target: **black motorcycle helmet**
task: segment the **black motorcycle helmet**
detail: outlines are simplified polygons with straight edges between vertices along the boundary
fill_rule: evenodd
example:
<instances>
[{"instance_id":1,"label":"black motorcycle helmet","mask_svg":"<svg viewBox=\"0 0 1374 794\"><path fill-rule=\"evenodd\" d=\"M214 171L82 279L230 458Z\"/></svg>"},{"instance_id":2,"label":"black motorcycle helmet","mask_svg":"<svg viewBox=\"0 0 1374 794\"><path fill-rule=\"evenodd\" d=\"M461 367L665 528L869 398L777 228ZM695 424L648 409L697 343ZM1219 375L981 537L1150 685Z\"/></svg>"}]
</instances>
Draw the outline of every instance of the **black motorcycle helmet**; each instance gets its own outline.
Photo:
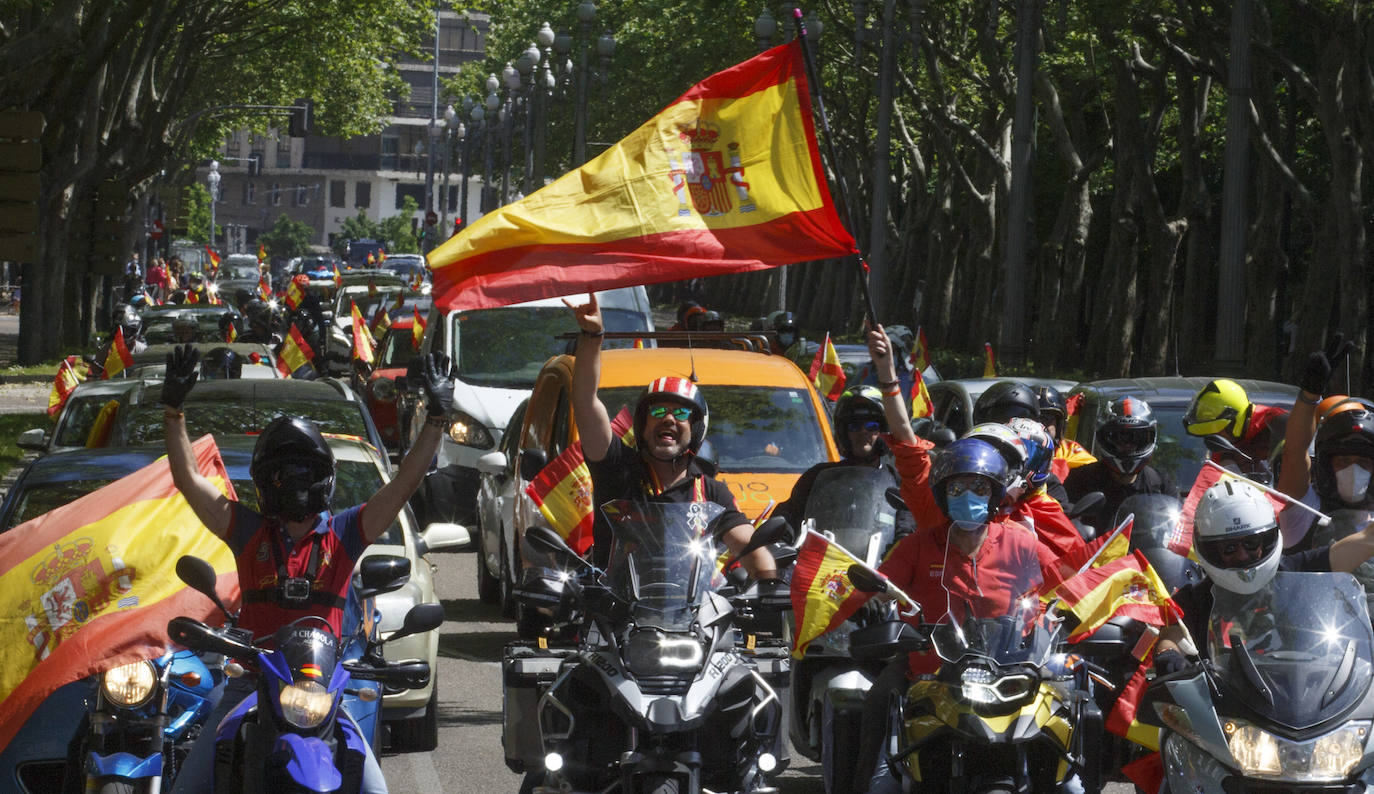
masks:
<instances>
[{"instance_id":1,"label":"black motorcycle helmet","mask_svg":"<svg viewBox=\"0 0 1374 794\"><path fill-rule=\"evenodd\" d=\"M1314 441L1315 455L1313 475L1313 486L1320 497L1326 502L1341 503L1332 458L1338 455L1356 455L1374 460L1374 414L1363 408L1354 408L1330 415L1320 423Z\"/></svg>"},{"instance_id":2,"label":"black motorcycle helmet","mask_svg":"<svg viewBox=\"0 0 1374 794\"><path fill-rule=\"evenodd\" d=\"M974 425L989 422L1005 423L1010 419L1020 417L1040 421L1040 413L1039 400L1035 392L1026 384L1016 381L1000 381L989 386L975 401L973 412Z\"/></svg>"},{"instance_id":3,"label":"black motorcycle helmet","mask_svg":"<svg viewBox=\"0 0 1374 794\"><path fill-rule=\"evenodd\" d=\"M228 347L217 347L210 350L202 357L200 378L206 380L229 379L237 379L242 377L243 358Z\"/></svg>"},{"instance_id":4,"label":"black motorcycle helmet","mask_svg":"<svg viewBox=\"0 0 1374 794\"><path fill-rule=\"evenodd\" d=\"M704 311L695 313L688 318L688 330L703 332L721 332L725 331L723 318L717 311L711 310Z\"/></svg>"},{"instance_id":5,"label":"black motorcycle helmet","mask_svg":"<svg viewBox=\"0 0 1374 794\"><path fill-rule=\"evenodd\" d=\"M1053 426L1055 430L1055 441L1063 439L1066 426L1067 412L1067 405L1063 396L1055 387L1048 385L1043 385L1034 388L1037 399L1040 413L1039 421L1043 424Z\"/></svg>"},{"instance_id":6,"label":"black motorcycle helmet","mask_svg":"<svg viewBox=\"0 0 1374 794\"><path fill-rule=\"evenodd\" d=\"M776 332L779 347L784 350L795 344L799 336L798 327L793 312L780 310L769 314L766 321L767 329Z\"/></svg>"},{"instance_id":7,"label":"black motorcycle helmet","mask_svg":"<svg viewBox=\"0 0 1374 794\"><path fill-rule=\"evenodd\" d=\"M837 401L832 422L832 436L842 457L849 458L855 454L850 446L848 434L848 424L852 421L875 421L879 423L880 431L885 433L888 429L880 390L871 386L861 385L845 390Z\"/></svg>"},{"instance_id":8,"label":"black motorcycle helmet","mask_svg":"<svg viewBox=\"0 0 1374 794\"><path fill-rule=\"evenodd\" d=\"M326 441L315 424L303 418L283 415L274 419L266 426L256 442L250 467L250 475L258 491L260 511L266 516L298 521L328 509L335 485L335 459Z\"/></svg>"}]
</instances>

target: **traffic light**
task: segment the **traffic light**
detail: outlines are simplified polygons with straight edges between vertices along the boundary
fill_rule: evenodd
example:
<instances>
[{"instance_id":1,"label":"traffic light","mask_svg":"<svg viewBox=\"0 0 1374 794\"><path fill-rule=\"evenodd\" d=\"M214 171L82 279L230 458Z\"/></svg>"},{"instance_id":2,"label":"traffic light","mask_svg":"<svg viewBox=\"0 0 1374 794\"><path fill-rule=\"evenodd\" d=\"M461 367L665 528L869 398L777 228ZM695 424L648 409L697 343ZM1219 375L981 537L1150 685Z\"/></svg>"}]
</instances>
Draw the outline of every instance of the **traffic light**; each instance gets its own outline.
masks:
<instances>
[{"instance_id":1,"label":"traffic light","mask_svg":"<svg viewBox=\"0 0 1374 794\"><path fill-rule=\"evenodd\" d=\"M305 137L313 131L313 100L306 98L297 99L291 112L288 130L290 137Z\"/></svg>"},{"instance_id":2,"label":"traffic light","mask_svg":"<svg viewBox=\"0 0 1374 794\"><path fill-rule=\"evenodd\" d=\"M462 218L455 218L454 221L451 236L459 233L464 227L464 223Z\"/></svg>"}]
</instances>

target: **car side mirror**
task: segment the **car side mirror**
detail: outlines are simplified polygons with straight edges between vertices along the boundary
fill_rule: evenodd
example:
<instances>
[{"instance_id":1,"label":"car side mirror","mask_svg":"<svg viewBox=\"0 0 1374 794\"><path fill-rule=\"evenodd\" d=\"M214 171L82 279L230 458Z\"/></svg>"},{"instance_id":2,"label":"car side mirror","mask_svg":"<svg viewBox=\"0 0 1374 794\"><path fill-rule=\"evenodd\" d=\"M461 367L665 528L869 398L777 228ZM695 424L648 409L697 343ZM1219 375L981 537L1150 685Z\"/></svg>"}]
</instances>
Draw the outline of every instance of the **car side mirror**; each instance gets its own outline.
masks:
<instances>
[{"instance_id":1,"label":"car side mirror","mask_svg":"<svg viewBox=\"0 0 1374 794\"><path fill-rule=\"evenodd\" d=\"M41 428L35 428L24 431L18 435L16 443L19 448L27 450L39 451L46 447L47 439L46 432Z\"/></svg>"},{"instance_id":2,"label":"car side mirror","mask_svg":"<svg viewBox=\"0 0 1374 794\"><path fill-rule=\"evenodd\" d=\"M455 550L463 550L471 545L471 533L462 525L454 523L437 522L429 524L420 534L419 539L422 547L421 556L430 552L448 549Z\"/></svg>"},{"instance_id":3,"label":"car side mirror","mask_svg":"<svg viewBox=\"0 0 1374 794\"><path fill-rule=\"evenodd\" d=\"M357 592L359 599L370 598L382 593L394 591L405 585L410 578L411 570L410 561L403 557L392 555L373 555L364 558L359 565L359 575L362 583Z\"/></svg>"},{"instance_id":4,"label":"car side mirror","mask_svg":"<svg viewBox=\"0 0 1374 794\"><path fill-rule=\"evenodd\" d=\"M476 462L476 467L480 473L497 476L505 473L507 462L505 454L498 450L481 455Z\"/></svg>"},{"instance_id":5,"label":"car side mirror","mask_svg":"<svg viewBox=\"0 0 1374 794\"><path fill-rule=\"evenodd\" d=\"M520 478L528 482L534 480L542 469L547 465L548 461L546 451L538 449L522 450L519 457Z\"/></svg>"}]
</instances>

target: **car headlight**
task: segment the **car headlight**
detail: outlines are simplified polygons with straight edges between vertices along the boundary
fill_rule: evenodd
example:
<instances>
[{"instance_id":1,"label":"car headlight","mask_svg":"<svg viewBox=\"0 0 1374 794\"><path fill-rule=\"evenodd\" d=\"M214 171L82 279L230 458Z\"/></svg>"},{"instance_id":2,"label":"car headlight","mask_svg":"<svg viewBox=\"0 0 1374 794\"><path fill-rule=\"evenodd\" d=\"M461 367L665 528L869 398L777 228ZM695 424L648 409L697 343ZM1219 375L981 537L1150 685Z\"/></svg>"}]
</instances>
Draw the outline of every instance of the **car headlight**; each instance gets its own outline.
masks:
<instances>
[{"instance_id":1,"label":"car headlight","mask_svg":"<svg viewBox=\"0 0 1374 794\"><path fill-rule=\"evenodd\" d=\"M122 665L106 671L102 675L101 686L104 697L114 705L124 708L137 707L149 700L155 690L157 681L157 672L155 666L149 661L144 660Z\"/></svg>"},{"instance_id":2,"label":"car headlight","mask_svg":"<svg viewBox=\"0 0 1374 794\"><path fill-rule=\"evenodd\" d=\"M1243 773L1248 776L1278 778L1288 781L1314 782L1344 780L1362 758L1371 723L1367 721L1354 721L1306 742L1291 741L1239 720L1228 720L1223 726L1230 752Z\"/></svg>"},{"instance_id":3,"label":"car headlight","mask_svg":"<svg viewBox=\"0 0 1374 794\"><path fill-rule=\"evenodd\" d=\"M963 698L976 705L999 705L1016 703L1032 694L1036 688L1036 681L1030 676L1022 673L1002 675L987 667L971 666L961 671L961 688Z\"/></svg>"},{"instance_id":4,"label":"car headlight","mask_svg":"<svg viewBox=\"0 0 1374 794\"><path fill-rule=\"evenodd\" d=\"M495 442L488 430L479 422L464 412L454 410L450 415L449 437L457 444L483 449L489 449L494 448Z\"/></svg>"},{"instance_id":5,"label":"car headlight","mask_svg":"<svg viewBox=\"0 0 1374 794\"><path fill-rule=\"evenodd\" d=\"M386 378L377 378L372 383L371 388L371 392L374 399L385 402L393 402L396 398L397 392L394 380Z\"/></svg>"},{"instance_id":6,"label":"car headlight","mask_svg":"<svg viewBox=\"0 0 1374 794\"><path fill-rule=\"evenodd\" d=\"M694 671L700 668L704 657L704 650L701 641L689 635L674 635L655 630L639 630L631 633L626 644L625 655L626 666L633 675L640 676L669 675Z\"/></svg>"},{"instance_id":7,"label":"car headlight","mask_svg":"<svg viewBox=\"0 0 1374 794\"><path fill-rule=\"evenodd\" d=\"M281 687L279 698L282 713L287 722L298 728L309 729L319 726L329 714L333 706L334 698L318 681L306 680Z\"/></svg>"}]
</instances>

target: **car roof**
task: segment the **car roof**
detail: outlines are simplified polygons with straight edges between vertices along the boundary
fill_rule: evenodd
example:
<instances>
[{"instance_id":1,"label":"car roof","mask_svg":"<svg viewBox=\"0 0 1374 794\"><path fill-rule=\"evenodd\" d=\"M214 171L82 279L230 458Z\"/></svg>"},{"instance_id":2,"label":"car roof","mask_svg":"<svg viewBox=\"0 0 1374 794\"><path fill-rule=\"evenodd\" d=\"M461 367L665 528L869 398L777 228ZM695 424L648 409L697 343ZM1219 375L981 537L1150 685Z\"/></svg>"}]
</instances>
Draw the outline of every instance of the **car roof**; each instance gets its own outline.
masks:
<instances>
[{"instance_id":1,"label":"car roof","mask_svg":"<svg viewBox=\"0 0 1374 794\"><path fill-rule=\"evenodd\" d=\"M1161 405L1190 402L1199 391L1216 378L1207 376L1156 376L1150 377L1108 379L1080 383L1074 390L1108 399L1124 396L1138 397L1153 405L1157 403ZM1253 379L1234 379L1245 391L1250 400L1256 403L1290 406L1299 391L1296 386L1279 382Z\"/></svg>"},{"instance_id":2,"label":"car roof","mask_svg":"<svg viewBox=\"0 0 1374 794\"><path fill-rule=\"evenodd\" d=\"M1013 381L1025 384L1032 387L1043 386L1051 386L1066 394L1079 384L1071 380L1030 376L1016 376L1010 377L948 379L939 381L943 388L962 387L973 401L993 384L1006 381Z\"/></svg>"},{"instance_id":3,"label":"car roof","mask_svg":"<svg viewBox=\"0 0 1374 794\"><path fill-rule=\"evenodd\" d=\"M770 385L808 387L810 381L788 358L764 353L714 348L661 348L609 349L601 352L601 387L616 387L634 385L643 386L656 377L675 376L687 378L694 375L700 385ZM571 366L572 357L566 355L567 364Z\"/></svg>"}]
</instances>

